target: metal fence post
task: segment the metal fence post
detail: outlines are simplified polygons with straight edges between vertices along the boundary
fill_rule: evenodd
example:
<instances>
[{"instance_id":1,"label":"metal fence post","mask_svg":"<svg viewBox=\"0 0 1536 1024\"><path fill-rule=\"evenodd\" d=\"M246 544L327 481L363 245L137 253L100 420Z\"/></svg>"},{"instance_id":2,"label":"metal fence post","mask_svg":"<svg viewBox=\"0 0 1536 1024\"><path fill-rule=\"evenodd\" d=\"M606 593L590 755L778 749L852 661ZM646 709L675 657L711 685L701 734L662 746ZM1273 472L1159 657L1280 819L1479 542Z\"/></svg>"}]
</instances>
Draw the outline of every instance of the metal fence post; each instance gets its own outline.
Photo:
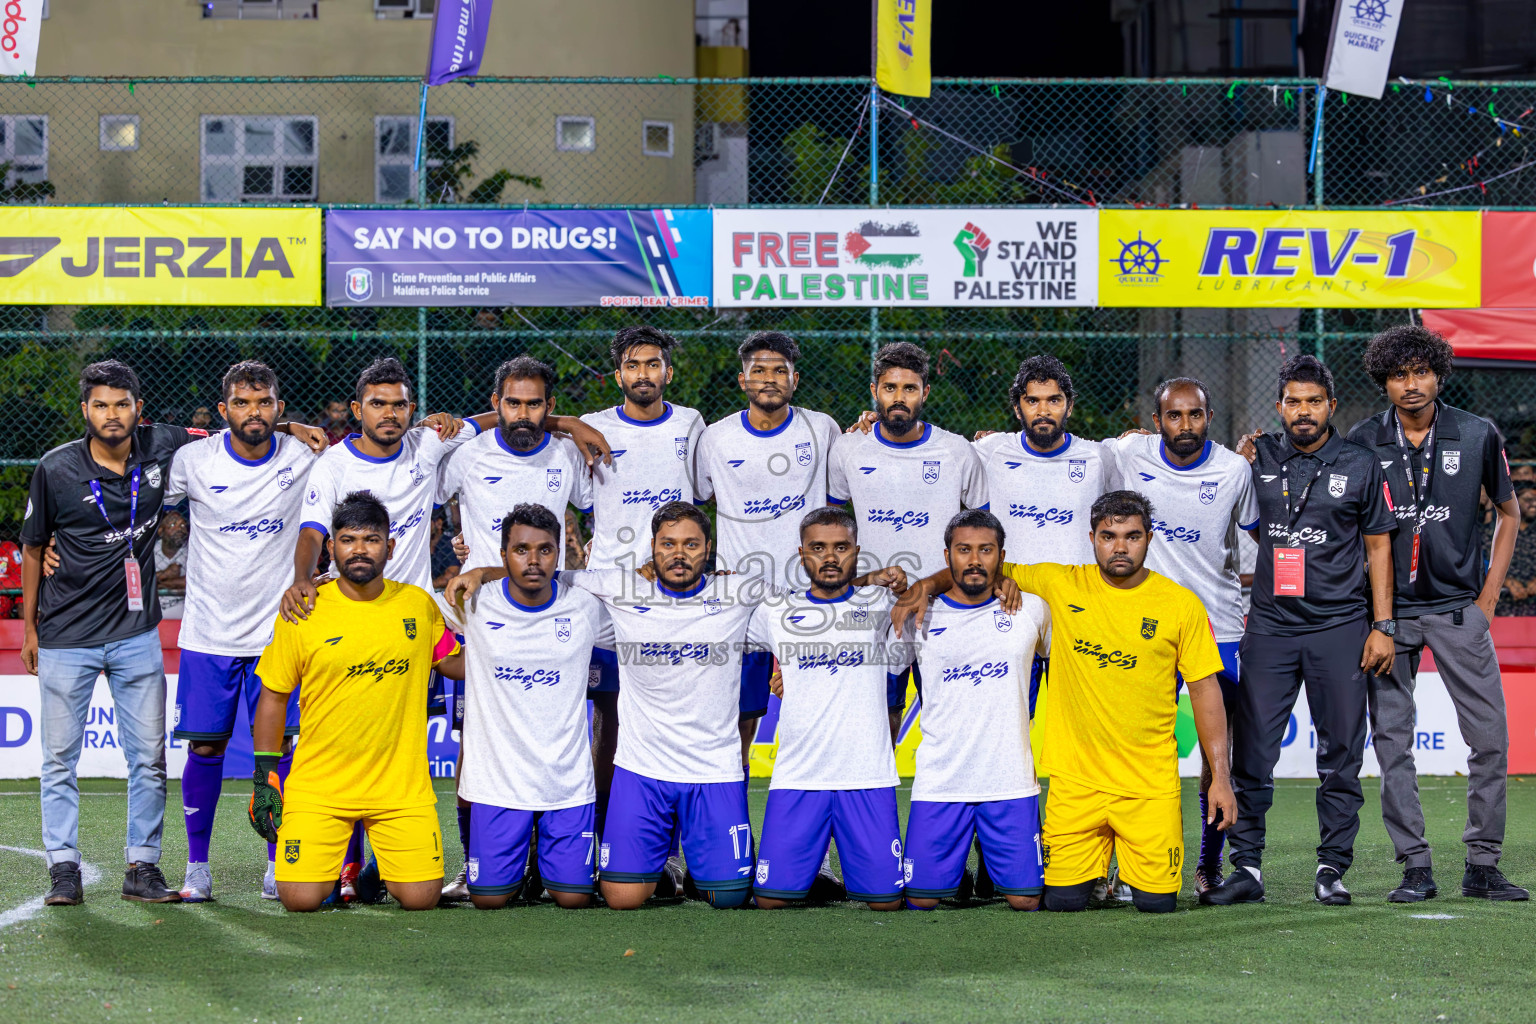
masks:
<instances>
[{"instance_id":1,"label":"metal fence post","mask_svg":"<svg viewBox=\"0 0 1536 1024\"><path fill-rule=\"evenodd\" d=\"M872 66L869 98L870 110L870 154L869 199L871 207L878 205L879 193L878 172L879 168L878 101L878 88L874 75L875 70ZM869 314L869 338L871 366L873 366L879 346L878 336L879 328L879 307L871 306Z\"/></svg>"},{"instance_id":2,"label":"metal fence post","mask_svg":"<svg viewBox=\"0 0 1536 1024\"><path fill-rule=\"evenodd\" d=\"M1324 168L1326 135L1324 122L1327 91L1320 87L1316 93L1316 130L1317 134L1315 164L1313 180L1313 202L1315 207L1322 208L1324 200ZM1323 308L1316 308L1314 312L1314 354L1319 361L1326 361L1325 342L1323 336L1325 315Z\"/></svg>"},{"instance_id":3,"label":"metal fence post","mask_svg":"<svg viewBox=\"0 0 1536 1024\"><path fill-rule=\"evenodd\" d=\"M423 307L418 307L417 340L416 354L417 362L417 380L416 399L418 415L427 415L429 411L427 404L427 382L428 378L427 357L427 310Z\"/></svg>"}]
</instances>

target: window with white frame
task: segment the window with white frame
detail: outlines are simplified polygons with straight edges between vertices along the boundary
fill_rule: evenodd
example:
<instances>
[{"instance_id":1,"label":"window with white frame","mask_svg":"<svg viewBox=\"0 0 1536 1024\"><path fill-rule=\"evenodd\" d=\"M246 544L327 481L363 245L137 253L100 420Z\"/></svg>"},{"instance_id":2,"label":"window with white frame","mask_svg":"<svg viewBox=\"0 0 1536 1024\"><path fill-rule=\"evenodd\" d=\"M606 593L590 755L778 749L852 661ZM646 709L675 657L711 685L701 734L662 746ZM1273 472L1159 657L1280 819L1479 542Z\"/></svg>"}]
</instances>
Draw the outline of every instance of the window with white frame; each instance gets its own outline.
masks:
<instances>
[{"instance_id":1,"label":"window with white frame","mask_svg":"<svg viewBox=\"0 0 1536 1024\"><path fill-rule=\"evenodd\" d=\"M99 122L99 149L103 151L133 151L139 149L139 139L140 117L136 115L102 115Z\"/></svg>"},{"instance_id":2,"label":"window with white frame","mask_svg":"<svg viewBox=\"0 0 1536 1024\"><path fill-rule=\"evenodd\" d=\"M202 202L227 202L304 200L316 197L318 170L318 119L311 116L224 116L204 115L201 120Z\"/></svg>"},{"instance_id":3,"label":"window with white frame","mask_svg":"<svg viewBox=\"0 0 1536 1024\"><path fill-rule=\"evenodd\" d=\"M595 119L587 116L557 116L556 121L556 148L561 151L590 152L595 149Z\"/></svg>"},{"instance_id":4,"label":"window with white frame","mask_svg":"<svg viewBox=\"0 0 1536 1024\"><path fill-rule=\"evenodd\" d=\"M47 177L48 133L48 117L43 115L35 116L16 115L12 116L0 116L0 164L10 164L3 182L3 187L9 188L21 183L43 182Z\"/></svg>"},{"instance_id":5,"label":"window with white frame","mask_svg":"<svg viewBox=\"0 0 1536 1024\"><path fill-rule=\"evenodd\" d=\"M642 127L642 142L644 155L669 158L673 156L673 123L665 121L644 120Z\"/></svg>"},{"instance_id":6,"label":"window with white frame","mask_svg":"<svg viewBox=\"0 0 1536 1024\"><path fill-rule=\"evenodd\" d=\"M313 20L318 18L319 3L314 0L204 0L200 3L201 17L205 19L257 20Z\"/></svg>"},{"instance_id":7,"label":"window with white frame","mask_svg":"<svg viewBox=\"0 0 1536 1024\"><path fill-rule=\"evenodd\" d=\"M416 198L417 186L414 170L417 118L410 116L379 116L375 118L376 203L405 202ZM442 162L429 156L435 149L450 149L453 145L454 123L452 118L428 117L424 163L428 168L439 166Z\"/></svg>"},{"instance_id":8,"label":"window with white frame","mask_svg":"<svg viewBox=\"0 0 1536 1024\"><path fill-rule=\"evenodd\" d=\"M396 18L430 18L434 15L437 5L437 0L374 0L374 9L377 17L381 19Z\"/></svg>"}]
</instances>

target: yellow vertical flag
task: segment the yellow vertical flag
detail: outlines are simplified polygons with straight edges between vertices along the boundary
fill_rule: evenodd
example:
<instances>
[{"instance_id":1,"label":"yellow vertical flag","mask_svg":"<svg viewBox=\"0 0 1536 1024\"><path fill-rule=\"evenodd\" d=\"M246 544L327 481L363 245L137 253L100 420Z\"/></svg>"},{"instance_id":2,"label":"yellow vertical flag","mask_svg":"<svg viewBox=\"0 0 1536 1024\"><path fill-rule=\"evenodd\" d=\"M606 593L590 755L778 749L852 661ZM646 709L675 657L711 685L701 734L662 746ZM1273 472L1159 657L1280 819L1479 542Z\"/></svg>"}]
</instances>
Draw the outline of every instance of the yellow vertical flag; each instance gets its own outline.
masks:
<instances>
[{"instance_id":1,"label":"yellow vertical flag","mask_svg":"<svg viewBox=\"0 0 1536 1024\"><path fill-rule=\"evenodd\" d=\"M931 91L930 45L931 39L931 0L878 0L877 31L877 59L876 78L879 88L889 93L927 98Z\"/></svg>"}]
</instances>

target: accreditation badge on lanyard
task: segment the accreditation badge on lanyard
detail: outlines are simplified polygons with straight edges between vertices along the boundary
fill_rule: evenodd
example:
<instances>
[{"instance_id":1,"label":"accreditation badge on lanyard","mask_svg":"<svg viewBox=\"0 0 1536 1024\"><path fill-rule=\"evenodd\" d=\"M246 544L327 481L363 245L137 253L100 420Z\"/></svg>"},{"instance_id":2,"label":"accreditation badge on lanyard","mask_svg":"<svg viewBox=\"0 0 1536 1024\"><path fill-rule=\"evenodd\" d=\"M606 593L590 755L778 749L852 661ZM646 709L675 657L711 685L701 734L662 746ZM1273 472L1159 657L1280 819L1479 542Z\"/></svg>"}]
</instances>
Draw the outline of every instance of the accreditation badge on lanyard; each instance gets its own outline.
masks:
<instances>
[{"instance_id":1,"label":"accreditation badge on lanyard","mask_svg":"<svg viewBox=\"0 0 1536 1024\"><path fill-rule=\"evenodd\" d=\"M127 606L129 611L144 611L144 598L140 564L134 554L133 546L140 481L140 467L135 465L130 480L130 515L127 532L128 554L124 561L124 566L127 588ZM115 529L106 510L99 481L93 478L89 484L95 503L107 524L110 535Z\"/></svg>"},{"instance_id":2,"label":"accreditation badge on lanyard","mask_svg":"<svg viewBox=\"0 0 1536 1024\"><path fill-rule=\"evenodd\" d=\"M1420 561L1421 532L1430 512L1429 493L1434 453L1435 430L1432 424L1422 444L1422 480L1417 479L1410 456L1411 449L1402 428L1400 417L1390 412L1396 429L1396 435L1412 505L1414 527L1412 537L1409 578L1410 583L1416 582Z\"/></svg>"},{"instance_id":3,"label":"accreditation badge on lanyard","mask_svg":"<svg viewBox=\"0 0 1536 1024\"><path fill-rule=\"evenodd\" d=\"M1282 465L1282 493L1286 504L1287 520L1287 530L1290 546L1273 549L1273 595L1278 596L1305 597L1305 550L1297 541L1296 525L1302 514L1313 487L1322 474L1326 464L1319 461L1318 468L1299 496L1293 509L1290 494L1288 463Z\"/></svg>"}]
</instances>

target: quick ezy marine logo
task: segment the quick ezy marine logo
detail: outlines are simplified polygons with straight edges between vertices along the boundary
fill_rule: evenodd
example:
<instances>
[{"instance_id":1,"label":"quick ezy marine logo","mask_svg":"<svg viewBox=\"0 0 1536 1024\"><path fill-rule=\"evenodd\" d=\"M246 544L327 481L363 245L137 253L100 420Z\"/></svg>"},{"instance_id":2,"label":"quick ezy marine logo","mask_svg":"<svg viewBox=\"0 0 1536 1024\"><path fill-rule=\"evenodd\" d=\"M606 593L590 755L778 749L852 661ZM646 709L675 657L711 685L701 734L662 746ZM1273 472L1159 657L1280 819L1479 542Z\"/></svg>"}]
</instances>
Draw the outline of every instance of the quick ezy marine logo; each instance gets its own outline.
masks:
<instances>
[{"instance_id":1,"label":"quick ezy marine logo","mask_svg":"<svg viewBox=\"0 0 1536 1024\"><path fill-rule=\"evenodd\" d=\"M778 498L761 498L747 499L743 501L743 514L749 516L771 516L776 518L781 515L801 509L805 504L804 495L791 495Z\"/></svg>"},{"instance_id":2,"label":"quick ezy marine logo","mask_svg":"<svg viewBox=\"0 0 1536 1024\"><path fill-rule=\"evenodd\" d=\"M495 665L494 678L498 681L505 681L520 686L527 692L535 685L552 686L558 685L562 679L560 669L528 669L518 666Z\"/></svg>"},{"instance_id":3,"label":"quick ezy marine logo","mask_svg":"<svg viewBox=\"0 0 1536 1024\"><path fill-rule=\"evenodd\" d=\"M1042 528L1048 524L1066 525L1073 521L1073 510L1054 508L1042 509L1034 504L1025 505L1018 503L1010 503L1008 516L1028 520L1037 528Z\"/></svg>"},{"instance_id":4,"label":"quick ezy marine logo","mask_svg":"<svg viewBox=\"0 0 1536 1024\"><path fill-rule=\"evenodd\" d=\"M968 681L974 686L980 684L983 680L1001 678L1008 675L1010 664L1006 661L986 662L974 666L968 663L946 667L941 675L944 682L955 682Z\"/></svg>"},{"instance_id":5,"label":"quick ezy marine logo","mask_svg":"<svg viewBox=\"0 0 1536 1024\"><path fill-rule=\"evenodd\" d=\"M1153 531L1168 541L1177 541L1191 544L1198 543L1202 531L1181 526L1175 526L1165 521L1154 518L1153 523Z\"/></svg>"},{"instance_id":6,"label":"quick ezy marine logo","mask_svg":"<svg viewBox=\"0 0 1536 1024\"><path fill-rule=\"evenodd\" d=\"M1135 668L1138 661L1138 656L1117 649L1106 651L1102 644L1078 638L1073 638L1073 651L1097 660L1099 669L1111 667L1127 670Z\"/></svg>"},{"instance_id":7,"label":"quick ezy marine logo","mask_svg":"<svg viewBox=\"0 0 1536 1024\"><path fill-rule=\"evenodd\" d=\"M680 488L663 488L655 490L648 488L625 490L621 497L621 503L627 505L644 505L653 509L667 503L681 500L681 493Z\"/></svg>"},{"instance_id":8,"label":"quick ezy marine logo","mask_svg":"<svg viewBox=\"0 0 1536 1024\"><path fill-rule=\"evenodd\" d=\"M220 526L218 532L223 533L243 533L252 541L259 536L280 533L284 526L283 518L269 519L264 519L253 521L248 519Z\"/></svg>"},{"instance_id":9,"label":"quick ezy marine logo","mask_svg":"<svg viewBox=\"0 0 1536 1024\"><path fill-rule=\"evenodd\" d=\"M345 678L349 679L358 676L372 676L376 681L382 679L386 675L402 675L408 672L410 667L410 658L390 659L380 665L374 658L348 667Z\"/></svg>"},{"instance_id":10,"label":"quick ezy marine logo","mask_svg":"<svg viewBox=\"0 0 1536 1024\"><path fill-rule=\"evenodd\" d=\"M871 524L892 525L896 533L907 527L920 528L929 525L929 514L925 512L910 511L902 511L891 509L869 508L866 513L866 521Z\"/></svg>"}]
</instances>

